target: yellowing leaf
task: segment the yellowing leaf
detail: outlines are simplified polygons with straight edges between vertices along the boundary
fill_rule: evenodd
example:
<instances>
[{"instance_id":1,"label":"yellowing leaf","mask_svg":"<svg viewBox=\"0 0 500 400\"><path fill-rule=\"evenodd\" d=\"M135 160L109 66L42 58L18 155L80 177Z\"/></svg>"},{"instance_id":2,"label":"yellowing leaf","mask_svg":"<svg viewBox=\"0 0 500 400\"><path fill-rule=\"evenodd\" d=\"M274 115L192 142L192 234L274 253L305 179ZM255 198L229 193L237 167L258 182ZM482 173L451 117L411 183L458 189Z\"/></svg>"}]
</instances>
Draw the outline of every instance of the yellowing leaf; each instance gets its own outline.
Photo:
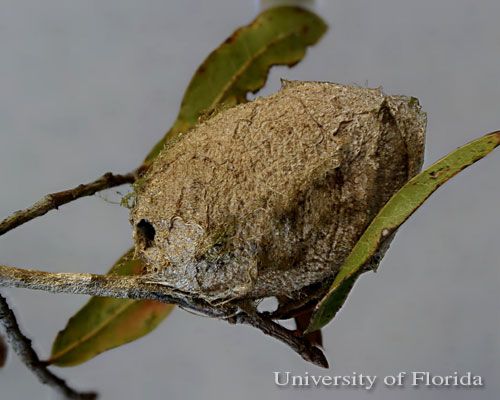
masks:
<instances>
[{"instance_id":1,"label":"yellowing leaf","mask_svg":"<svg viewBox=\"0 0 500 400\"><path fill-rule=\"evenodd\" d=\"M406 221L421 204L438 188L461 171L487 155L500 144L500 130L475 140L457 149L438 161L406 183L383 207L368 227L347 257L327 294L317 305L314 312L309 326L306 332L311 332L322 328L334 317L344 302L356 278L362 271L363 266L370 262L385 239L393 233L402 223Z\"/></svg>"},{"instance_id":2,"label":"yellowing leaf","mask_svg":"<svg viewBox=\"0 0 500 400\"><path fill-rule=\"evenodd\" d=\"M82 363L105 351L129 342L143 336L151 331L170 313L175 306L154 301L141 301L94 297L88 303L69 320L67 326L57 336L53 344L51 357L47 362L59 366L74 366ZM109 274L126 275L139 274L143 268L140 261L132 258L133 254L133 248L117 261L110 271Z\"/></svg>"},{"instance_id":3,"label":"yellowing leaf","mask_svg":"<svg viewBox=\"0 0 500 400\"><path fill-rule=\"evenodd\" d=\"M326 24L316 15L301 8L285 6L272 8L262 13L250 24L237 30L221 45L211 53L196 71L184 95L178 116L173 126L147 156L146 162L153 160L164 146L166 138L171 139L193 127L203 113L208 112L222 104L231 106L245 101L248 92L256 92L265 84L269 69L275 65L284 65L293 66L303 58L307 47L316 43L327 29Z\"/></svg>"}]
</instances>

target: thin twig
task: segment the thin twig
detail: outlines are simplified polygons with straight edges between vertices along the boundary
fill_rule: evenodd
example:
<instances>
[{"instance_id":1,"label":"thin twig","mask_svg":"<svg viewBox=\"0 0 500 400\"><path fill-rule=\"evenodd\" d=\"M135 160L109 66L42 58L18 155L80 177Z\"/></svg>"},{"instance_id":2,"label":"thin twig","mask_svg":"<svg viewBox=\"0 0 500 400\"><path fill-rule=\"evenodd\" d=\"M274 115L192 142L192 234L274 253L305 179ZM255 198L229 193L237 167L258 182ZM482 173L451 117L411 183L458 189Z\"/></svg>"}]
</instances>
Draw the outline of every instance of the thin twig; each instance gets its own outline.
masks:
<instances>
[{"instance_id":1,"label":"thin twig","mask_svg":"<svg viewBox=\"0 0 500 400\"><path fill-rule=\"evenodd\" d=\"M327 359L321 349L313 345L302 336L300 336L271 320L263 317L256 313L248 313L245 311L239 313L228 319L230 322L249 325L261 330L265 334L275 338L289 346L305 360L323 368L328 368L329 366Z\"/></svg>"},{"instance_id":2,"label":"thin twig","mask_svg":"<svg viewBox=\"0 0 500 400\"><path fill-rule=\"evenodd\" d=\"M142 300L154 300L166 303L179 305L183 308L194 311L213 318L224 319L229 322L250 325L288 345L304 359L322 367L328 366L325 356L320 349L313 346L303 337L285 328L269 319L247 310L236 313L237 309L233 306L215 306L203 301L161 285L148 282L140 276L101 275L82 273L55 273L4 266L0 265L0 286L24 288L48 291L54 293L70 293L106 297L122 298Z\"/></svg>"},{"instance_id":3,"label":"thin twig","mask_svg":"<svg viewBox=\"0 0 500 400\"><path fill-rule=\"evenodd\" d=\"M2 336L0 334L0 368L1 368L5 365L7 358L8 354L8 349L6 344Z\"/></svg>"},{"instance_id":4,"label":"thin twig","mask_svg":"<svg viewBox=\"0 0 500 400\"><path fill-rule=\"evenodd\" d=\"M50 386L67 398L80 400L89 399L96 399L98 395L94 392L79 392L69 386L65 381L54 374L48 369L46 365L41 361L31 345L31 340L22 333L16 319L15 315L9 306L5 298L0 293L0 323L4 328L8 342L24 364L35 374L42 383Z\"/></svg>"},{"instance_id":5,"label":"thin twig","mask_svg":"<svg viewBox=\"0 0 500 400\"><path fill-rule=\"evenodd\" d=\"M66 190L49 194L45 196L31 206L23 210L19 210L3 220L0 224L0 236L11 230L29 221L61 206L82 197L90 196L102 190L126 184L133 183L144 171L147 166L142 166L134 171L124 175L116 175L109 172L96 180L85 184L81 184L71 189Z\"/></svg>"}]
</instances>

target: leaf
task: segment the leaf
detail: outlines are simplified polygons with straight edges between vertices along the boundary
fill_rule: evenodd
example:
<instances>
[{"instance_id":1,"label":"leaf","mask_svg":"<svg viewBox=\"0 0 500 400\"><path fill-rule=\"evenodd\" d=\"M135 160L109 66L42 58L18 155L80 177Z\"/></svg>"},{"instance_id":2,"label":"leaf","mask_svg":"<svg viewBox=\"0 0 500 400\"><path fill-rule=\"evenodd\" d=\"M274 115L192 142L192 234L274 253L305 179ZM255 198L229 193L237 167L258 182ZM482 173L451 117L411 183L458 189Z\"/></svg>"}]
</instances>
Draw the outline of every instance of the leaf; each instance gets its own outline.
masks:
<instances>
[{"instance_id":1,"label":"leaf","mask_svg":"<svg viewBox=\"0 0 500 400\"><path fill-rule=\"evenodd\" d=\"M435 190L464 169L484 157L500 144L500 130L484 136L469 143L457 149L438 161L410 180L395 194L391 198L380 211L363 234L346 259L328 292L316 307L309 326L306 332L312 332L325 326L335 315L342 305L357 276L362 272L363 266L370 262L385 239L395 232Z\"/></svg>"},{"instance_id":2,"label":"leaf","mask_svg":"<svg viewBox=\"0 0 500 400\"><path fill-rule=\"evenodd\" d=\"M161 321L171 312L175 306L154 301L140 301L120 299L94 297L68 321L67 326L59 332L53 344L51 357L47 362L59 366L72 366L80 364L107 350L111 349L139 338L156 328ZM133 258L133 249L129 249L114 265L109 272L110 274L125 275L139 274L143 268L140 261Z\"/></svg>"},{"instance_id":3,"label":"leaf","mask_svg":"<svg viewBox=\"0 0 500 400\"><path fill-rule=\"evenodd\" d=\"M272 8L262 13L250 24L237 30L221 45L210 54L196 71L184 95L178 116L173 126L161 141L157 143L147 157L146 162L152 161L164 146L167 137L172 139L194 126L202 114L212 111L221 105L232 106L245 101L247 92L257 92L266 82L269 69L275 65L293 66L303 58L307 47L316 43L328 28L323 20L311 12L297 7L284 6Z\"/></svg>"},{"instance_id":4,"label":"leaf","mask_svg":"<svg viewBox=\"0 0 500 400\"><path fill-rule=\"evenodd\" d=\"M7 359L8 349L3 337L1 335L0 337L0 368L2 368L5 364Z\"/></svg>"}]
</instances>

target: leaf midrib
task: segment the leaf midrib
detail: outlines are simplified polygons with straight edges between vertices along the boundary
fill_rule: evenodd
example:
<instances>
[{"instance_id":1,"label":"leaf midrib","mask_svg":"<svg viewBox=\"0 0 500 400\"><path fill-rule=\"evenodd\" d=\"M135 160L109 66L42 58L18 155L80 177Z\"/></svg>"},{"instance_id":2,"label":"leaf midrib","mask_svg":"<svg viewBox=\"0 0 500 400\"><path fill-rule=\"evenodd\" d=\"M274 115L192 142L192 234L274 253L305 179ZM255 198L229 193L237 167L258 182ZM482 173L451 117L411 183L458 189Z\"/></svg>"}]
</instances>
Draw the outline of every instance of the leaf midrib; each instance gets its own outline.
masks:
<instances>
[{"instance_id":1,"label":"leaf midrib","mask_svg":"<svg viewBox=\"0 0 500 400\"><path fill-rule=\"evenodd\" d=\"M288 33L279 35L269 42L258 51L244 63L242 65L236 72L232 78L228 81L219 95L215 98L210 107L211 109L220 102L229 92L231 88L234 84L245 72L250 65L258 58L263 54L273 45L286 38L291 36L297 32L290 32Z\"/></svg>"},{"instance_id":2,"label":"leaf midrib","mask_svg":"<svg viewBox=\"0 0 500 400\"><path fill-rule=\"evenodd\" d=\"M103 321L96 329L92 330L86 335L81 338L68 347L51 356L48 361L51 364L53 364L63 357L68 354L80 345L88 341L93 337L103 330L109 323L111 321L121 315L130 307L136 303L135 301L132 301L127 304L118 308L118 312L107 318L103 320Z\"/></svg>"}]
</instances>

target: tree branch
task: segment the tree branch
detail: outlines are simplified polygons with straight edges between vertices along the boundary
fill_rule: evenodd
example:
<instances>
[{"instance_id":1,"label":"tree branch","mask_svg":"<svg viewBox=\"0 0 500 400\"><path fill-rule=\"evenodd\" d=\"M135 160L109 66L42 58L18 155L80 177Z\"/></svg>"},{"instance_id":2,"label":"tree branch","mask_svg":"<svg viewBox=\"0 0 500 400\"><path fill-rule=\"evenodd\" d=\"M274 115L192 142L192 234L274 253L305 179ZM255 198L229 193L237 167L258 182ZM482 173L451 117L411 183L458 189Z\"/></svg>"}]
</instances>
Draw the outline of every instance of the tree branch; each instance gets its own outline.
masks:
<instances>
[{"instance_id":1,"label":"tree branch","mask_svg":"<svg viewBox=\"0 0 500 400\"><path fill-rule=\"evenodd\" d=\"M0 265L0 286L24 288L48 291L54 293L65 293L82 294L95 296L145 300L154 300L166 303L179 305L181 307L213 318L224 319L231 323L238 323L252 326L288 345L305 360L326 368L328 364L324 355L320 349L312 345L303 337L260 315L246 307L242 310L238 310L238 307L226 305L214 306L200 299L195 298L162 285L148 282L146 277L136 276L102 275L83 273L55 273L4 266Z\"/></svg>"},{"instance_id":2,"label":"tree branch","mask_svg":"<svg viewBox=\"0 0 500 400\"><path fill-rule=\"evenodd\" d=\"M42 383L50 386L67 398L78 400L96 399L98 395L94 392L79 392L69 387L65 381L54 374L48 369L46 365L41 361L31 345L31 340L26 337L21 331L16 319L15 315L9 306L5 298L0 293L0 324L4 327L7 339L10 344L23 363L35 374Z\"/></svg>"},{"instance_id":3,"label":"tree branch","mask_svg":"<svg viewBox=\"0 0 500 400\"><path fill-rule=\"evenodd\" d=\"M123 184L132 183L144 172L147 167L143 165L134 171L124 175L115 175L109 172L96 180L85 184L81 184L71 189L66 190L49 194L45 196L31 206L23 210L19 210L3 220L0 224L0 236L13 229L35 218L43 215L50 211L79 198L92 195L102 190L122 185Z\"/></svg>"},{"instance_id":4,"label":"tree branch","mask_svg":"<svg viewBox=\"0 0 500 400\"><path fill-rule=\"evenodd\" d=\"M232 317L228 318L228 322L250 325L260 330L265 334L270 336L284 343L301 356L305 360L323 368L328 368L329 366L328 362L324 354L320 348L313 345L302 336L298 336L294 331L291 331L271 320L263 317L257 313L250 313L246 311L237 314Z\"/></svg>"},{"instance_id":5,"label":"tree branch","mask_svg":"<svg viewBox=\"0 0 500 400\"><path fill-rule=\"evenodd\" d=\"M0 368L2 368L5 364L6 363L8 350L4 340L2 336L0 334Z\"/></svg>"},{"instance_id":6,"label":"tree branch","mask_svg":"<svg viewBox=\"0 0 500 400\"><path fill-rule=\"evenodd\" d=\"M81 294L93 296L145 300L156 300L166 303L175 304L200 312L208 311L201 302L190 299L185 295L162 285L147 282L142 276L103 275L84 273L55 273L30 269L25 269L0 265L0 286L34 289L57 293L64 293ZM213 313L209 316L219 317L225 315L220 313Z\"/></svg>"}]
</instances>

